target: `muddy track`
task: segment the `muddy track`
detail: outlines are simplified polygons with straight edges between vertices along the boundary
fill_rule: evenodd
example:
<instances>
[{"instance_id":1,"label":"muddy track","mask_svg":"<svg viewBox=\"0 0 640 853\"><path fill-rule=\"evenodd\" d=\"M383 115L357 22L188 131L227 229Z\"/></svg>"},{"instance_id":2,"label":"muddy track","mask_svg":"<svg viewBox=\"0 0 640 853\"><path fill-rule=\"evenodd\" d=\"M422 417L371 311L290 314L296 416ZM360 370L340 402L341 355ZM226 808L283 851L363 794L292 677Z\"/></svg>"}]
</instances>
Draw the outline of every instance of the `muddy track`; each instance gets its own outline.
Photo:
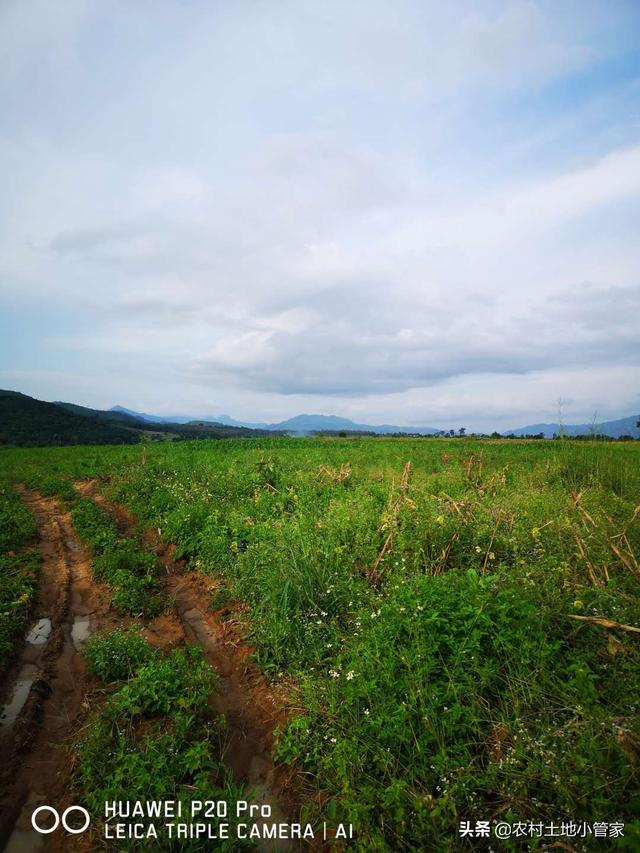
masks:
<instances>
[{"instance_id":1,"label":"muddy track","mask_svg":"<svg viewBox=\"0 0 640 853\"><path fill-rule=\"evenodd\" d=\"M166 598L175 600L176 615L167 613L148 623L144 632L154 645L166 646L185 638L188 642L202 646L207 659L219 676L217 688L211 698L212 711L225 716L227 737L224 759L236 781L248 786L255 792L254 801L268 803L272 809L273 821L297 821L301 805L310 797L301 781L290 768L274 765L272 751L275 727L285 720L283 697L277 695L249 660L250 649L243 640L238 623L224 618L224 611L213 612L208 608L217 585L212 579L193 571L185 571L184 562L173 559L174 546L164 544L156 531L145 531L146 546L155 553L166 570L164 589ZM94 500L114 518L123 533L131 536L139 529L136 520L124 507L111 504L98 492L95 480L75 484L79 493ZM278 849L298 849L295 845L282 842Z\"/></svg>"},{"instance_id":2,"label":"muddy track","mask_svg":"<svg viewBox=\"0 0 640 853\"><path fill-rule=\"evenodd\" d=\"M38 601L33 610L33 628L18 653L16 662L7 675L0 698L4 711L0 733L0 749L3 759L0 771L0 849L11 852L58 849L57 833L47 836L37 835L31 827L31 814L37 806L46 804L62 810L70 803L68 792L71 766L70 746L89 709L87 679L80 649L85 638L96 629L115 625L119 621L109 609L110 596L107 589L93 580L88 556L81 546L73 528L70 516L54 499L44 498L33 492L24 491L23 498L36 517L40 533L38 547L42 557L39 579ZM81 841L76 843L67 836L64 850L83 849Z\"/></svg>"}]
</instances>

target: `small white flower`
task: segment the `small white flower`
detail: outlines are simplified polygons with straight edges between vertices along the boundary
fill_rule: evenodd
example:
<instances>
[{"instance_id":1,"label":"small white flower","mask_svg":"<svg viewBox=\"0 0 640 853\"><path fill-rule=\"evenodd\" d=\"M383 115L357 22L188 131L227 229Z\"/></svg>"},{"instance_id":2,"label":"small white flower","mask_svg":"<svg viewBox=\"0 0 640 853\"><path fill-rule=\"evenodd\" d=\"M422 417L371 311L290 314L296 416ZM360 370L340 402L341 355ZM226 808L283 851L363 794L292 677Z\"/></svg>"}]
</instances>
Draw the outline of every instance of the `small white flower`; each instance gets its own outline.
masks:
<instances>
[{"instance_id":1,"label":"small white flower","mask_svg":"<svg viewBox=\"0 0 640 853\"><path fill-rule=\"evenodd\" d=\"M353 679L355 674L354 671L350 670L346 675L347 680L349 680L349 681Z\"/></svg>"}]
</instances>

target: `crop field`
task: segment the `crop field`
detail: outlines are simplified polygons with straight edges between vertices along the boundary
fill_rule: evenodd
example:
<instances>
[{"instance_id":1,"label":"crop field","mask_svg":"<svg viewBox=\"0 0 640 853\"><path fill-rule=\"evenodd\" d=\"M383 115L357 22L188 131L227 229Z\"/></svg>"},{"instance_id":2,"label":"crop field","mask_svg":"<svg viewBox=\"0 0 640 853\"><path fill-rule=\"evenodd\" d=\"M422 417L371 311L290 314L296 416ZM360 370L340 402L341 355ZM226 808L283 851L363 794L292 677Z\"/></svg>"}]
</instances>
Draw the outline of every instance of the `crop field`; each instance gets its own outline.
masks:
<instances>
[{"instance_id":1,"label":"crop field","mask_svg":"<svg viewBox=\"0 0 640 853\"><path fill-rule=\"evenodd\" d=\"M0 660L6 705L25 664L37 665L51 695L35 702L33 692L4 734L11 757L3 771L4 801L15 816L1 832L16 833L17 786L37 800L37 760L49 760L52 740L66 745L55 753L58 803L79 802L99 817L105 800L208 799L271 801L282 820L353 825L354 838L326 843L325 848L377 851L543 850L544 838L490 840L464 835L465 822L624 824L624 835L606 841L612 849L640 850L640 446L639 442L362 438L267 438L121 446L14 449L0 452ZM30 623L49 618L51 637L37 659L25 657L23 637ZM56 700L56 682L69 669L76 673L75 690ZM210 841L172 840L164 849L212 849ZM599 837L574 837L569 850L602 849ZM63 729L50 719L56 701L67 702ZM244 843L222 840L214 849L243 850Z\"/></svg>"}]
</instances>

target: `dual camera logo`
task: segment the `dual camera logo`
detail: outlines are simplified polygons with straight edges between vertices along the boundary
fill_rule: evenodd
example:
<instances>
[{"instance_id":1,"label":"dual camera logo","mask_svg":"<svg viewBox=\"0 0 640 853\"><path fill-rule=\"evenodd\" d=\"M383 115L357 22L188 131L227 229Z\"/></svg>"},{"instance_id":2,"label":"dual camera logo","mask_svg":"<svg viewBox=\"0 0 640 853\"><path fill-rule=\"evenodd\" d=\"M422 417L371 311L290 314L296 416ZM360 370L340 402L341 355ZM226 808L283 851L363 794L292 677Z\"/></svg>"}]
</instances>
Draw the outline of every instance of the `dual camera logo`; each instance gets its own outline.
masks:
<instances>
[{"instance_id":1,"label":"dual camera logo","mask_svg":"<svg viewBox=\"0 0 640 853\"><path fill-rule=\"evenodd\" d=\"M87 810L79 806L70 806L61 814L54 808L48 805L44 805L34 809L31 819L31 823L36 832L43 834L49 834L55 831L61 823L64 828L68 833L75 834L83 833L89 827L90 821L90 816ZM68 819L69 815L75 812L80 813L84 818L84 824L80 827L69 824ZM51 821L45 817L45 813L53 817L53 826L49 825Z\"/></svg>"}]
</instances>

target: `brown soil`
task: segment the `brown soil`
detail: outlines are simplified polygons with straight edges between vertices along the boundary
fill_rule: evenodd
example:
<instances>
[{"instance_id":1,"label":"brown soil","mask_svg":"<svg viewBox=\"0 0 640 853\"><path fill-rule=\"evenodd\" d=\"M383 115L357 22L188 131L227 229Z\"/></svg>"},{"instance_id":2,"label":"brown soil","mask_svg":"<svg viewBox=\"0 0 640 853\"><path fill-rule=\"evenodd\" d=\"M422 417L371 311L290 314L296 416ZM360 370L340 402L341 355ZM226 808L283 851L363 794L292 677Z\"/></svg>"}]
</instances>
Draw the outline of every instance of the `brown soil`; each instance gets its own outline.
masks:
<instances>
[{"instance_id":1,"label":"brown soil","mask_svg":"<svg viewBox=\"0 0 640 853\"><path fill-rule=\"evenodd\" d=\"M58 502L25 490L24 499L37 518L40 532L38 547L42 556L38 600L33 613L33 623L44 617L51 621L51 632L46 643L39 645L25 642L5 680L2 699L6 703L21 673L29 672L33 680L27 699L14 723L5 725L0 730L0 748L3 758L0 774L0 848L10 851L56 850L60 833L44 836L36 834L31 827L31 815L35 807L45 804L61 810L71 803L68 793L71 765L70 744L91 706L86 694L91 686L88 682L80 649L82 634L122 623L110 610L108 590L91 578L89 557L81 546L73 529L69 513L61 509ZM81 850L87 847L81 836L66 836L65 850Z\"/></svg>"}]
</instances>

